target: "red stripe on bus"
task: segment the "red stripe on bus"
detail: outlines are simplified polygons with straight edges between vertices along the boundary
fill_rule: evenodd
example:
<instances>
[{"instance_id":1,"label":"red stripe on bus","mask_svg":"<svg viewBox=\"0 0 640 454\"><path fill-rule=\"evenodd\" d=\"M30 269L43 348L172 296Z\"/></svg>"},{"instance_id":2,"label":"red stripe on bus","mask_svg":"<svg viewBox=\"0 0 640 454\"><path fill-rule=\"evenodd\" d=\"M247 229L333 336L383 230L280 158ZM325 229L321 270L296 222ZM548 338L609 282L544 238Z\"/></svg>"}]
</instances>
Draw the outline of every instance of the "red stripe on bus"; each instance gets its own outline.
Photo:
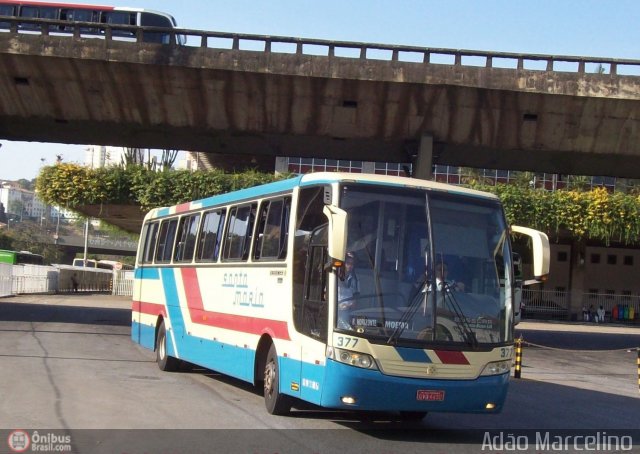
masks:
<instances>
[{"instance_id":1,"label":"red stripe on bus","mask_svg":"<svg viewBox=\"0 0 640 454\"><path fill-rule=\"evenodd\" d=\"M443 364L453 364L466 365L470 364L463 352L451 351L436 350L434 351Z\"/></svg>"},{"instance_id":2,"label":"red stripe on bus","mask_svg":"<svg viewBox=\"0 0 640 454\"><path fill-rule=\"evenodd\" d=\"M176 206L176 213L182 213L190 210L191 204L191 202L185 202L187 203L180 204Z\"/></svg>"},{"instance_id":3,"label":"red stripe on bus","mask_svg":"<svg viewBox=\"0 0 640 454\"><path fill-rule=\"evenodd\" d=\"M132 306L132 311L154 316L161 315L166 316L165 306L162 304L138 301L133 301Z\"/></svg>"},{"instance_id":4,"label":"red stripe on bus","mask_svg":"<svg viewBox=\"0 0 640 454\"><path fill-rule=\"evenodd\" d=\"M287 322L260 318L207 311L204 307L199 285L196 268L181 268L182 276L187 303L192 323L238 331L251 334L261 335L266 333L277 339L290 340Z\"/></svg>"}]
</instances>

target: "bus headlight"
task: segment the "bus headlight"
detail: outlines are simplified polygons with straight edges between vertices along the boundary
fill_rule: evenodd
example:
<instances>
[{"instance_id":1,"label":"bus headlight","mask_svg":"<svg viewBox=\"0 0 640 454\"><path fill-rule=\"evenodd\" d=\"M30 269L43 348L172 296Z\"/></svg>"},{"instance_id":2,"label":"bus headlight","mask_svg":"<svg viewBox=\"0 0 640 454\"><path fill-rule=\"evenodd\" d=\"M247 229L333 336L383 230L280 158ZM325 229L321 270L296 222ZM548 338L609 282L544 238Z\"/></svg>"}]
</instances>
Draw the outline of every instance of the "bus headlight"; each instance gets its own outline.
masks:
<instances>
[{"instance_id":1,"label":"bus headlight","mask_svg":"<svg viewBox=\"0 0 640 454\"><path fill-rule=\"evenodd\" d=\"M488 363L484 368L480 376L485 376L498 375L506 373L509 373L511 368L512 360L503 360L505 361L500 361Z\"/></svg>"},{"instance_id":2,"label":"bus headlight","mask_svg":"<svg viewBox=\"0 0 640 454\"><path fill-rule=\"evenodd\" d=\"M372 356L364 353L350 351L332 347L327 347L326 356L339 362L350 365L366 369L378 370L377 366Z\"/></svg>"}]
</instances>

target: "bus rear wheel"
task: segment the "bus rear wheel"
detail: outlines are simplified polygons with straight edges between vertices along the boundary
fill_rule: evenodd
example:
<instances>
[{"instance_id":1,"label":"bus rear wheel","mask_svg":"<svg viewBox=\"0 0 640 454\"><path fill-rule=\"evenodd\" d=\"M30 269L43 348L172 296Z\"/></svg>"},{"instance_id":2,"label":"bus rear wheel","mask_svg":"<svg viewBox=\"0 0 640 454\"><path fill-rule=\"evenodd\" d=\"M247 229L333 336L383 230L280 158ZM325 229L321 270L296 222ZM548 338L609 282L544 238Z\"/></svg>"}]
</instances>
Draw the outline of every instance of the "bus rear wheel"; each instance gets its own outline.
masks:
<instances>
[{"instance_id":1,"label":"bus rear wheel","mask_svg":"<svg viewBox=\"0 0 640 454\"><path fill-rule=\"evenodd\" d=\"M279 383L280 379L279 375L278 359L275 345L272 344L269 350L264 372L264 391L265 405L268 413L275 415L285 415L289 414L291 407L291 397L279 393Z\"/></svg>"},{"instance_id":2,"label":"bus rear wheel","mask_svg":"<svg viewBox=\"0 0 640 454\"><path fill-rule=\"evenodd\" d=\"M163 321L162 321L159 328L156 343L156 361L159 368L163 371L172 372L178 370L180 362L177 358L172 357L167 354L167 342L166 329Z\"/></svg>"}]
</instances>

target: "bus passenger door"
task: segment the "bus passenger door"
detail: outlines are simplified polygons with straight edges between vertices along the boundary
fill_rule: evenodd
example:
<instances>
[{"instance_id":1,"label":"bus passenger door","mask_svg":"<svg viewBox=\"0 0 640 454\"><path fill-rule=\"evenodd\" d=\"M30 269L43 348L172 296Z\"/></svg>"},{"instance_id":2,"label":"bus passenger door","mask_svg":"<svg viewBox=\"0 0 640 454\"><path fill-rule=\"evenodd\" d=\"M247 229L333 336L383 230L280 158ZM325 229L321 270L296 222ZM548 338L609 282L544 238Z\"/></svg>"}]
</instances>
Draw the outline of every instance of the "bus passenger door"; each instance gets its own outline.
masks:
<instances>
[{"instance_id":1,"label":"bus passenger door","mask_svg":"<svg viewBox=\"0 0 640 454\"><path fill-rule=\"evenodd\" d=\"M300 398L315 403L320 403L321 393L324 378L326 347L328 332L328 296L327 292L328 274L326 267L328 258L327 247L327 226L324 225L314 231L311 235L308 249L304 290L302 328L305 335L301 347L301 371Z\"/></svg>"}]
</instances>

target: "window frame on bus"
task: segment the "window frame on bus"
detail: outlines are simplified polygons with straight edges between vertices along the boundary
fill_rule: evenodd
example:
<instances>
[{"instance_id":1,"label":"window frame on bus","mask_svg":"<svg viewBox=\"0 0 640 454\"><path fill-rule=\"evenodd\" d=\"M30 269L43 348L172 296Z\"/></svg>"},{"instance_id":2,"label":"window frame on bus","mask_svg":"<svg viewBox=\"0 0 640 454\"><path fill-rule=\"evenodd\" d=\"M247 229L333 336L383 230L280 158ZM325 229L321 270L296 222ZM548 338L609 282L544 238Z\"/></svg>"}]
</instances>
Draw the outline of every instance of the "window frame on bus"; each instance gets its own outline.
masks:
<instances>
[{"instance_id":1,"label":"window frame on bus","mask_svg":"<svg viewBox=\"0 0 640 454\"><path fill-rule=\"evenodd\" d=\"M215 263L218 261L222 244L224 237L224 229L226 224L227 214L227 207L217 207L203 212L202 219L198 234L197 245L195 256L195 263ZM208 223L209 219L215 216L219 217L217 218L215 229L204 231L209 225ZM212 243L207 241L212 238Z\"/></svg>"},{"instance_id":2,"label":"window frame on bus","mask_svg":"<svg viewBox=\"0 0 640 454\"><path fill-rule=\"evenodd\" d=\"M173 23L170 17L166 15L147 11L143 11L138 16L138 22L140 26L158 27L169 28L174 28ZM169 44L171 35L169 33L159 32L143 32L143 41L148 42L162 44Z\"/></svg>"},{"instance_id":3,"label":"window frame on bus","mask_svg":"<svg viewBox=\"0 0 640 454\"><path fill-rule=\"evenodd\" d=\"M275 198L262 200L260 206L257 218L256 232L254 236L253 254L252 255L254 261L282 261L286 259L288 248L289 226L291 211L291 196L284 196ZM278 219L272 219L272 209L277 204L281 204L279 216L277 212ZM275 246L276 254L265 254L265 249L266 245Z\"/></svg>"},{"instance_id":4,"label":"window frame on bus","mask_svg":"<svg viewBox=\"0 0 640 454\"><path fill-rule=\"evenodd\" d=\"M76 22L84 22L99 23L100 21L101 11L95 9L85 8L70 7L66 8L61 8L59 12L59 19L67 21L71 23ZM100 34L101 32L100 28L81 27L80 32L84 34ZM73 30L74 26L67 26L61 25L59 30L66 30L68 29ZM88 17L77 17L78 15L83 16L90 16Z\"/></svg>"},{"instance_id":5,"label":"window frame on bus","mask_svg":"<svg viewBox=\"0 0 640 454\"><path fill-rule=\"evenodd\" d=\"M138 264L152 264L154 259L158 233L159 229L160 221L155 220L145 223L142 234L141 239L142 246L140 250L140 256L138 259Z\"/></svg>"},{"instance_id":6,"label":"window frame on bus","mask_svg":"<svg viewBox=\"0 0 640 454\"><path fill-rule=\"evenodd\" d=\"M154 263L159 264L171 264L173 256L176 240L176 236L179 218L177 217L170 217L162 220L159 228L154 259ZM167 225L166 237L162 240L163 227ZM167 242L171 234L171 243ZM170 245L169 251L166 246Z\"/></svg>"},{"instance_id":7,"label":"window frame on bus","mask_svg":"<svg viewBox=\"0 0 640 454\"><path fill-rule=\"evenodd\" d=\"M107 24L112 26L112 36L131 38L135 38L135 34L133 31L120 28L117 26L137 26L138 22L138 13L129 11L117 10L113 10L111 11L101 11L99 18L99 22L103 24ZM124 19L122 20L113 20L115 19Z\"/></svg>"},{"instance_id":8,"label":"window frame on bus","mask_svg":"<svg viewBox=\"0 0 640 454\"><path fill-rule=\"evenodd\" d=\"M253 235L254 228L258 205L258 201L250 201L252 202L234 205L229 208L223 242L221 262L246 262L249 258ZM238 215L241 210L247 210L247 219L238 221L246 224L243 234L232 240L231 235L235 234L235 223L239 219ZM240 247L235 246L240 242Z\"/></svg>"},{"instance_id":9,"label":"window frame on bus","mask_svg":"<svg viewBox=\"0 0 640 454\"><path fill-rule=\"evenodd\" d=\"M176 233L176 238L174 246L173 261L175 263L191 263L194 257L197 243L197 237L199 230L201 216L201 212L196 212L184 215L180 218ZM187 223L189 223L188 229L184 229Z\"/></svg>"},{"instance_id":10,"label":"window frame on bus","mask_svg":"<svg viewBox=\"0 0 640 454\"><path fill-rule=\"evenodd\" d=\"M17 12L17 17L28 19L42 19L59 20L59 8L49 6L31 5L20 5ZM27 23L20 24L20 28L27 30L39 30L43 27L48 27L39 24Z\"/></svg>"}]
</instances>

